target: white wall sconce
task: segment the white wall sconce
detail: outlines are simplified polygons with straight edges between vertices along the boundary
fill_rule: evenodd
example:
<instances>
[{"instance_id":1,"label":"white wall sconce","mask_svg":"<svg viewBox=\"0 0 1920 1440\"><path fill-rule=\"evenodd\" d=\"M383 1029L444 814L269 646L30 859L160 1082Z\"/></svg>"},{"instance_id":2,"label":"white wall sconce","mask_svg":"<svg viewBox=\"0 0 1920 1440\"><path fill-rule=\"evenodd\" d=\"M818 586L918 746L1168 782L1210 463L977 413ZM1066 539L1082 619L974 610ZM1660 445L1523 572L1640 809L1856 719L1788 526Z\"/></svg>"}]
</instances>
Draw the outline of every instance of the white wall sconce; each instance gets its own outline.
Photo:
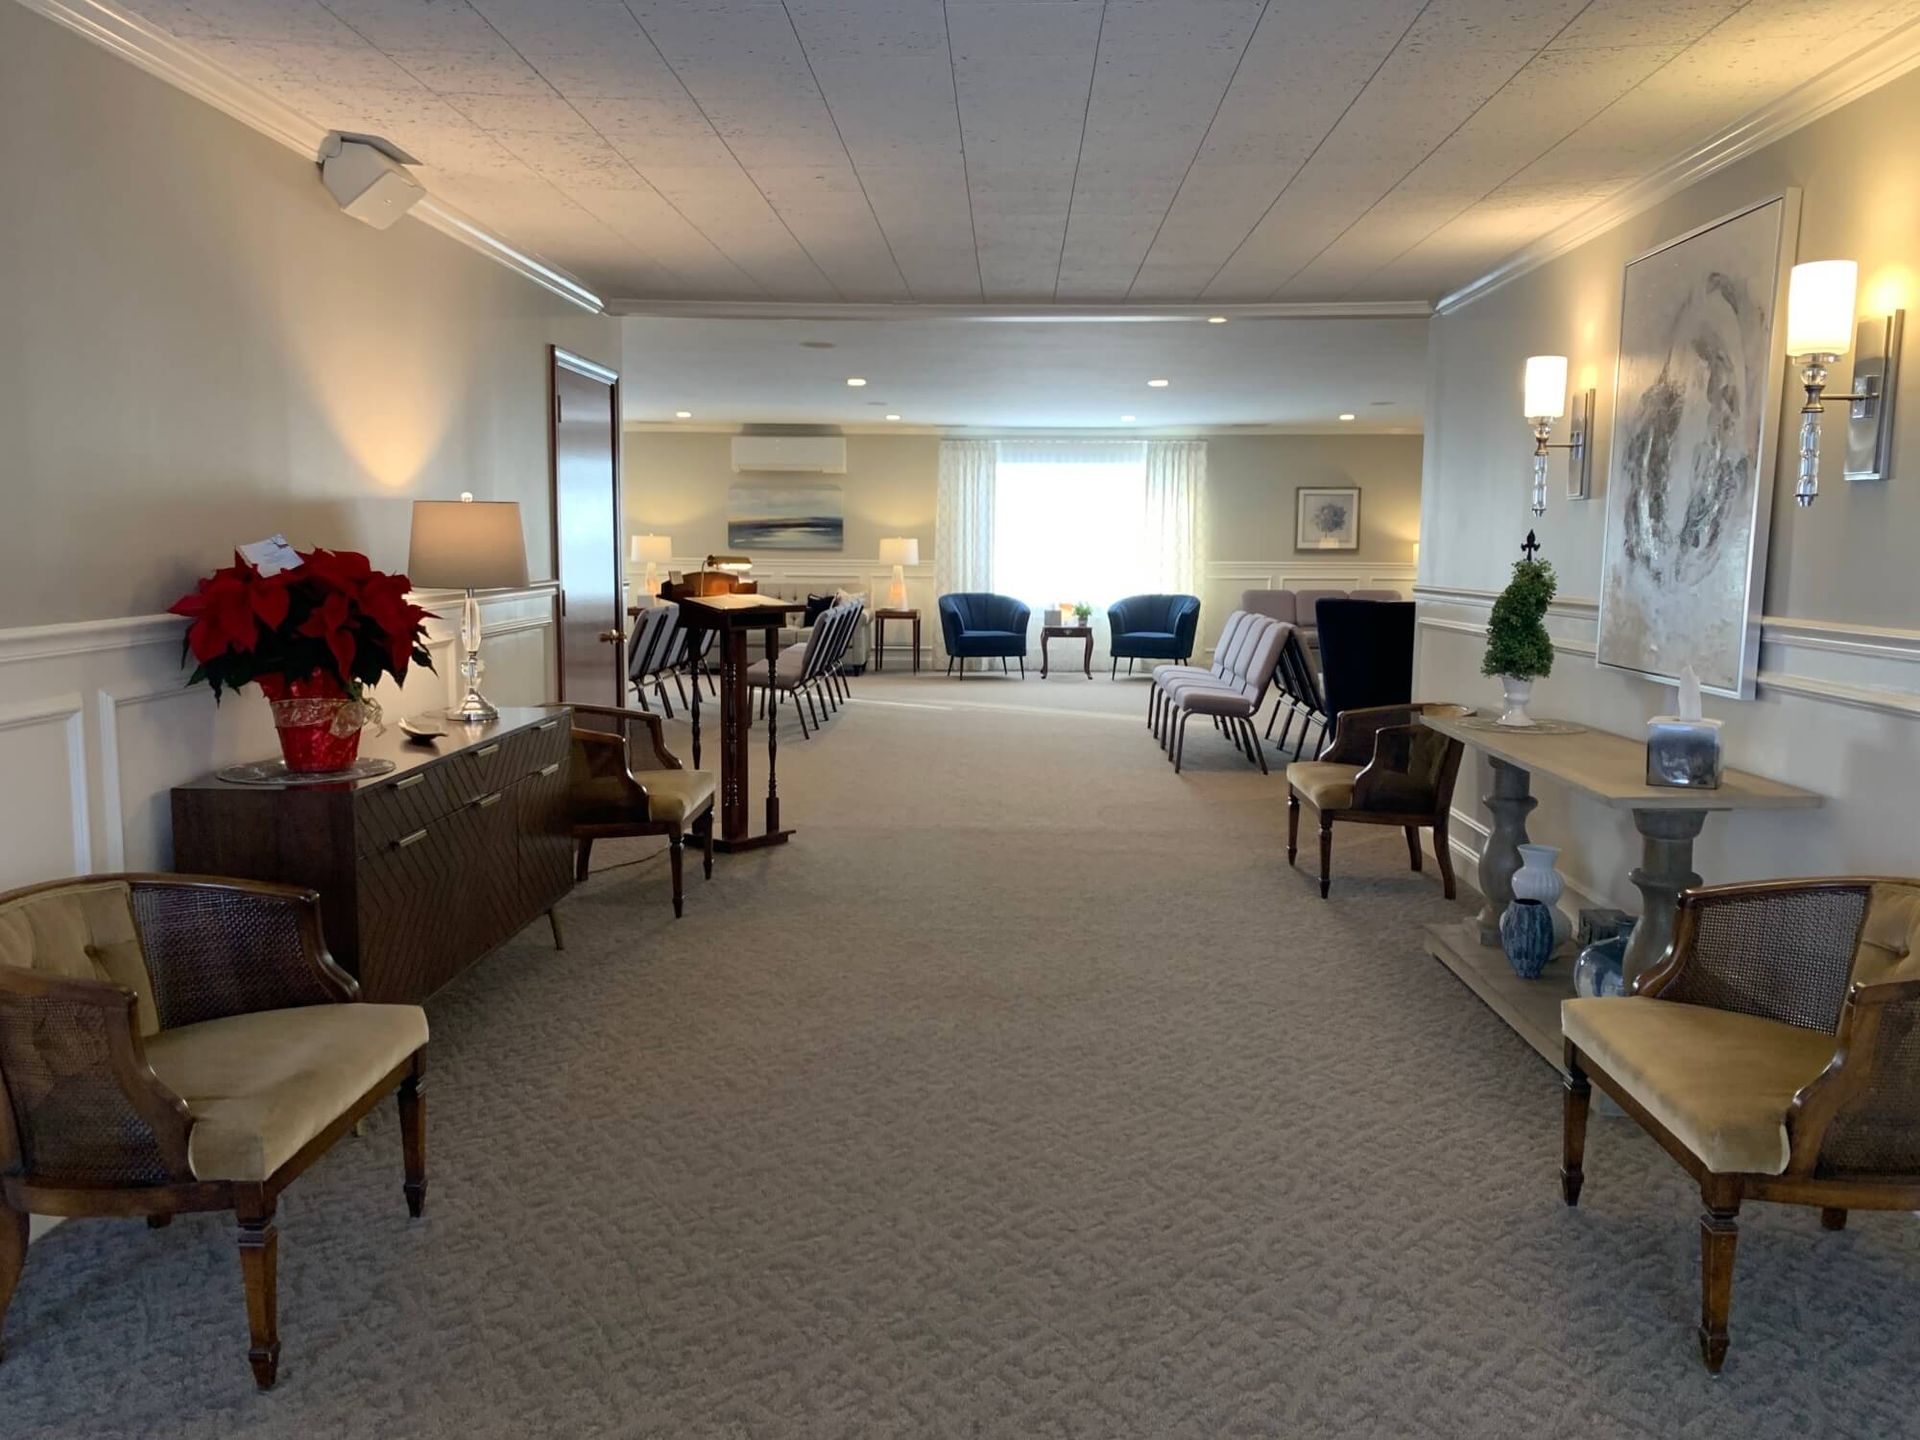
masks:
<instances>
[{"instance_id":1,"label":"white wall sconce","mask_svg":"<svg viewBox=\"0 0 1920 1440\"><path fill-rule=\"evenodd\" d=\"M1574 398L1567 442L1551 442L1553 422L1568 413L1568 361L1565 356L1543 355L1527 358L1524 375L1524 414L1534 433L1531 509L1535 517L1545 514L1548 452L1560 447L1570 451L1567 498L1585 500L1591 495L1591 449L1587 440L1591 433L1596 400L1595 389L1586 389Z\"/></svg>"},{"instance_id":2,"label":"white wall sconce","mask_svg":"<svg viewBox=\"0 0 1920 1440\"><path fill-rule=\"evenodd\" d=\"M1791 270L1787 322L1787 353L1798 366L1807 399L1801 410L1800 465L1795 500L1804 509L1817 498L1822 420L1825 400L1845 400L1851 403L1844 477L1850 481L1889 479L1892 457L1892 416L1904 319L1904 310L1858 322L1856 335L1855 301L1858 273L1856 261L1830 260L1798 264ZM1851 349L1855 356L1851 393L1830 395L1825 389L1830 368Z\"/></svg>"}]
</instances>

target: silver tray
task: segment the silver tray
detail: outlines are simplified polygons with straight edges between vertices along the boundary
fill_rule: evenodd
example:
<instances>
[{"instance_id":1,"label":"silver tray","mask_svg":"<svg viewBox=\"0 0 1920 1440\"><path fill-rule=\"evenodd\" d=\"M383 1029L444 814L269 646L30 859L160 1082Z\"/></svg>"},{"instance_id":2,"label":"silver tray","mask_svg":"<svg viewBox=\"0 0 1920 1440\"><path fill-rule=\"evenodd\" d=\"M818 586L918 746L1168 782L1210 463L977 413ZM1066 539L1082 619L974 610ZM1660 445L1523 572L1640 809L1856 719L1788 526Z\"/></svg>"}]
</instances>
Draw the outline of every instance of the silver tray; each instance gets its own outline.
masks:
<instances>
[{"instance_id":1,"label":"silver tray","mask_svg":"<svg viewBox=\"0 0 1920 1440\"><path fill-rule=\"evenodd\" d=\"M377 758L360 758L347 768L330 772L297 772L289 770L283 757L225 767L217 772L219 780L237 784L282 787L344 783L382 776L397 768L392 760Z\"/></svg>"}]
</instances>

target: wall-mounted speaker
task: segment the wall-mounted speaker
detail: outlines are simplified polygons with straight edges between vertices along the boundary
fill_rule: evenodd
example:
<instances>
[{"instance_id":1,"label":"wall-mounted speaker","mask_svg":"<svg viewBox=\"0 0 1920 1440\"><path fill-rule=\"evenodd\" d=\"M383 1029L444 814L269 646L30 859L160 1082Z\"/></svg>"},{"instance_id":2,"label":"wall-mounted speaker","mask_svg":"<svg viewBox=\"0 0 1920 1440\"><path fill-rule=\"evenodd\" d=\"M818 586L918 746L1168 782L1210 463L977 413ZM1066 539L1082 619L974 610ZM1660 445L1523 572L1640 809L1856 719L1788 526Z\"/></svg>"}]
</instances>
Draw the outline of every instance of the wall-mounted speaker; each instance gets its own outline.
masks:
<instances>
[{"instance_id":1,"label":"wall-mounted speaker","mask_svg":"<svg viewBox=\"0 0 1920 1440\"><path fill-rule=\"evenodd\" d=\"M425 196L425 189L405 168L418 162L381 137L334 131L322 144L319 161L322 180L338 205L348 215L381 230L390 227Z\"/></svg>"}]
</instances>

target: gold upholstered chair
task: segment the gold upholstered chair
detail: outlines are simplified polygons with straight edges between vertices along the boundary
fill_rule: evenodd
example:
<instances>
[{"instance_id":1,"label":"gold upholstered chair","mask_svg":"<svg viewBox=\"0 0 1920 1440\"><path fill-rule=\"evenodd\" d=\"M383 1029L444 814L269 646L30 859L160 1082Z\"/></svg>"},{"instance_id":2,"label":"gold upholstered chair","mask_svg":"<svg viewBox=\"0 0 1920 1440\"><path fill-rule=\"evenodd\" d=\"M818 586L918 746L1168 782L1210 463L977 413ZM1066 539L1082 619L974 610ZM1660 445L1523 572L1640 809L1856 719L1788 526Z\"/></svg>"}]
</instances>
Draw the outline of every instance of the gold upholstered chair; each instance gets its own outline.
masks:
<instances>
[{"instance_id":1,"label":"gold upholstered chair","mask_svg":"<svg viewBox=\"0 0 1920 1440\"><path fill-rule=\"evenodd\" d=\"M1709 1371L1720 1371L1726 1352L1738 1210L1745 1199L1818 1206L1826 1229L1841 1229L1850 1208L1920 1210L1920 955L1920 881L1852 877L1721 885L1682 893L1674 945L1625 997L1565 1000L1561 1016L1566 1045L1562 1188L1567 1206L1579 1201L1591 1085L1597 1085L1638 1121L1699 1184L1703 1203L1700 1350Z\"/></svg>"},{"instance_id":2,"label":"gold upholstered chair","mask_svg":"<svg viewBox=\"0 0 1920 1440\"><path fill-rule=\"evenodd\" d=\"M1445 899L1455 898L1455 883L1447 833L1451 800L1463 752L1461 744L1420 723L1420 714L1455 716L1471 713L1463 706L1443 703L1417 702L1342 711L1331 742L1316 760L1288 764L1288 864L1295 863L1301 802L1311 804L1319 818L1320 859L1319 886L1322 899L1329 894L1333 823L1337 821L1401 827L1406 835L1412 871L1422 870L1419 829L1431 828Z\"/></svg>"},{"instance_id":3,"label":"gold upholstered chair","mask_svg":"<svg viewBox=\"0 0 1920 1440\"><path fill-rule=\"evenodd\" d=\"M660 835L669 842L673 910L676 918L683 914L683 849L689 833L702 841L704 878L711 879L714 853L713 826L716 785L712 771L686 769L665 747L661 718L637 710L568 703L575 717L568 805L569 826L576 843L576 879L585 882L594 839ZM651 764L635 765L635 746L644 732Z\"/></svg>"},{"instance_id":4,"label":"gold upholstered chair","mask_svg":"<svg viewBox=\"0 0 1920 1440\"><path fill-rule=\"evenodd\" d=\"M389 1093L398 1092L408 1210L418 1218L425 1200L424 1013L417 1006L357 1004L358 984L332 962L322 942L317 895L308 890L254 882L137 873L62 880L0 895L0 1326L25 1266L30 1215L144 1217L157 1229L182 1212L234 1210L251 1336L249 1358L258 1385L272 1387L278 1365L276 1204L280 1193Z\"/></svg>"}]
</instances>

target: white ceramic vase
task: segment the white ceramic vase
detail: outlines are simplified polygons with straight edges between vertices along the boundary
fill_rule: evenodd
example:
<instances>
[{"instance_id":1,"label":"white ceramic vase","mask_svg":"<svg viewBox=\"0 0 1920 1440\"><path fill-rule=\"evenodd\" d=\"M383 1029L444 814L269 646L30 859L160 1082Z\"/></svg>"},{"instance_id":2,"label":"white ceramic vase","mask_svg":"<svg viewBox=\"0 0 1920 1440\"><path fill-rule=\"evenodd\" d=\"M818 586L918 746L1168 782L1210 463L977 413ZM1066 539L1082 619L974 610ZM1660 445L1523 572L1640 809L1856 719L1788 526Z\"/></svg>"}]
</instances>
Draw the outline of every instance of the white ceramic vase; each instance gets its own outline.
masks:
<instances>
[{"instance_id":1,"label":"white ceramic vase","mask_svg":"<svg viewBox=\"0 0 1920 1440\"><path fill-rule=\"evenodd\" d=\"M1528 714L1526 708L1531 693L1531 679L1502 674L1499 678L1503 689L1504 709L1498 723L1503 726L1518 728L1532 727L1536 723Z\"/></svg>"},{"instance_id":2,"label":"white ceramic vase","mask_svg":"<svg viewBox=\"0 0 1920 1440\"><path fill-rule=\"evenodd\" d=\"M1566 885L1555 867L1559 852L1557 846L1529 843L1517 846L1522 860L1521 867L1512 875L1511 888L1515 899L1535 900L1544 905L1552 918L1556 941L1562 943L1571 937L1571 924L1557 906Z\"/></svg>"}]
</instances>

